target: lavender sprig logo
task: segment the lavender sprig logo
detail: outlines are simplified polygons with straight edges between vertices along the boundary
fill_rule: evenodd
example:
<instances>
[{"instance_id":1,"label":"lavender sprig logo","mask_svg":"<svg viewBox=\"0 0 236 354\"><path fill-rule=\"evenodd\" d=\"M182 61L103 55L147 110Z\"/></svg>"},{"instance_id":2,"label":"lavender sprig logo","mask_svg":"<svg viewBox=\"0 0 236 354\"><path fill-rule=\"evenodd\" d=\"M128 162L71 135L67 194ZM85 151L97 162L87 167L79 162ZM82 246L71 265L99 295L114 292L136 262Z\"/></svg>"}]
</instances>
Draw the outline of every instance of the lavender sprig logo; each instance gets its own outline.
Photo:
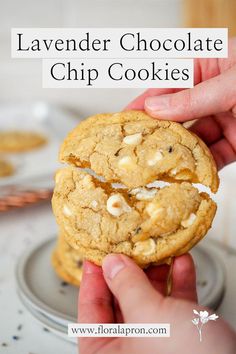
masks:
<instances>
[{"instance_id":1,"label":"lavender sprig logo","mask_svg":"<svg viewBox=\"0 0 236 354\"><path fill-rule=\"evenodd\" d=\"M194 309L193 312L194 314L198 316L193 319L192 322L197 328L198 329L200 342L202 342L202 329L205 324L209 321L214 321L220 317L215 314L209 315L210 314L206 311L201 311L199 312Z\"/></svg>"}]
</instances>

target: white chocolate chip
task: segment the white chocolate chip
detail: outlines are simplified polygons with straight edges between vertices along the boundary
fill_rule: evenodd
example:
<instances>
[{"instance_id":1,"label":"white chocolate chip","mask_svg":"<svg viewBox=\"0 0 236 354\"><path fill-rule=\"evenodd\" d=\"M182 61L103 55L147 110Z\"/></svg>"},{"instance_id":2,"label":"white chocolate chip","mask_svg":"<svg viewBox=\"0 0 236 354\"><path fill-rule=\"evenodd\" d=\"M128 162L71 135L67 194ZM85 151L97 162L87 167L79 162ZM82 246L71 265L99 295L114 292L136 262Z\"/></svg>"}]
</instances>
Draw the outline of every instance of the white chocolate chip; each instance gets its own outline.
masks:
<instances>
[{"instance_id":1,"label":"white chocolate chip","mask_svg":"<svg viewBox=\"0 0 236 354\"><path fill-rule=\"evenodd\" d=\"M178 173L177 168L175 168L171 170L170 173L170 174L174 176Z\"/></svg>"},{"instance_id":2,"label":"white chocolate chip","mask_svg":"<svg viewBox=\"0 0 236 354\"><path fill-rule=\"evenodd\" d=\"M107 201L107 211L112 215L118 217L122 214L126 212L130 212L131 211L131 207L127 204L123 196L119 194L115 194L111 196L110 196Z\"/></svg>"},{"instance_id":3,"label":"white chocolate chip","mask_svg":"<svg viewBox=\"0 0 236 354\"><path fill-rule=\"evenodd\" d=\"M91 206L94 208L96 208L98 206L98 202L95 200L94 200L91 202Z\"/></svg>"},{"instance_id":4,"label":"white chocolate chip","mask_svg":"<svg viewBox=\"0 0 236 354\"><path fill-rule=\"evenodd\" d=\"M127 169L132 167L133 163L133 161L131 157L129 156L124 156L119 160L118 165L121 167Z\"/></svg>"},{"instance_id":5,"label":"white chocolate chip","mask_svg":"<svg viewBox=\"0 0 236 354\"><path fill-rule=\"evenodd\" d=\"M72 214L72 213L68 206L65 204L63 207L63 211L64 215L69 216L73 215Z\"/></svg>"},{"instance_id":6,"label":"white chocolate chip","mask_svg":"<svg viewBox=\"0 0 236 354\"><path fill-rule=\"evenodd\" d=\"M146 208L146 210L150 217L154 218L160 213L163 211L163 208L162 208L158 205L155 203L149 203Z\"/></svg>"},{"instance_id":7,"label":"white chocolate chip","mask_svg":"<svg viewBox=\"0 0 236 354\"><path fill-rule=\"evenodd\" d=\"M135 255L141 255L139 254L146 256L150 255L154 253L156 249L156 245L155 241L151 238L150 239L143 241L139 241L135 243L133 253Z\"/></svg>"},{"instance_id":8,"label":"white chocolate chip","mask_svg":"<svg viewBox=\"0 0 236 354\"><path fill-rule=\"evenodd\" d=\"M148 200L153 198L156 194L158 190L154 188L150 189L144 188L136 188L130 191L131 194L136 196L136 199L141 200Z\"/></svg>"},{"instance_id":9,"label":"white chocolate chip","mask_svg":"<svg viewBox=\"0 0 236 354\"><path fill-rule=\"evenodd\" d=\"M159 161L162 159L163 159L163 155L161 151L159 149L153 156L152 158L147 161L147 162L149 166L153 166Z\"/></svg>"},{"instance_id":10,"label":"white chocolate chip","mask_svg":"<svg viewBox=\"0 0 236 354\"><path fill-rule=\"evenodd\" d=\"M55 180L56 184L59 183L60 180L63 173L62 170L60 170L56 172L55 176Z\"/></svg>"},{"instance_id":11,"label":"white chocolate chip","mask_svg":"<svg viewBox=\"0 0 236 354\"><path fill-rule=\"evenodd\" d=\"M142 135L141 133L137 133L135 134L126 136L123 140L124 143L130 145L136 145L141 143L142 139Z\"/></svg>"},{"instance_id":12,"label":"white chocolate chip","mask_svg":"<svg viewBox=\"0 0 236 354\"><path fill-rule=\"evenodd\" d=\"M196 218L196 214L192 213L191 213L188 219L182 221L181 224L184 228L190 227L194 222Z\"/></svg>"}]
</instances>

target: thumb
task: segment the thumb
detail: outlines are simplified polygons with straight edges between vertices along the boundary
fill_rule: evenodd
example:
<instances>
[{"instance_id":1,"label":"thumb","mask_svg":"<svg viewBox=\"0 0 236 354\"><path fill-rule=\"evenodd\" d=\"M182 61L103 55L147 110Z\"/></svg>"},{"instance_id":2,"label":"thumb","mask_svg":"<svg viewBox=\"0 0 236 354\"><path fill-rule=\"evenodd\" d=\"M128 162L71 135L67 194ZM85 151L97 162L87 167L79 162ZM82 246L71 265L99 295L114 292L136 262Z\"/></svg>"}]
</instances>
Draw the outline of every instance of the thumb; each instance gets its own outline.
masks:
<instances>
[{"instance_id":1,"label":"thumb","mask_svg":"<svg viewBox=\"0 0 236 354\"><path fill-rule=\"evenodd\" d=\"M122 313L124 318L125 322L145 322L143 316L144 312L148 319L153 312L153 303L157 304L163 298L161 294L157 293L149 281L146 275L132 260L125 256L120 254L111 254L106 256L103 262L102 269L103 267L104 277L108 286L118 301ZM140 315L140 304L142 304L142 312Z\"/></svg>"},{"instance_id":2,"label":"thumb","mask_svg":"<svg viewBox=\"0 0 236 354\"><path fill-rule=\"evenodd\" d=\"M145 103L145 109L151 117L167 120L173 120L182 122L231 110L234 112L236 104L236 67L233 68L220 75L196 85L194 88L180 91L180 92L158 96L150 97L146 98Z\"/></svg>"}]
</instances>

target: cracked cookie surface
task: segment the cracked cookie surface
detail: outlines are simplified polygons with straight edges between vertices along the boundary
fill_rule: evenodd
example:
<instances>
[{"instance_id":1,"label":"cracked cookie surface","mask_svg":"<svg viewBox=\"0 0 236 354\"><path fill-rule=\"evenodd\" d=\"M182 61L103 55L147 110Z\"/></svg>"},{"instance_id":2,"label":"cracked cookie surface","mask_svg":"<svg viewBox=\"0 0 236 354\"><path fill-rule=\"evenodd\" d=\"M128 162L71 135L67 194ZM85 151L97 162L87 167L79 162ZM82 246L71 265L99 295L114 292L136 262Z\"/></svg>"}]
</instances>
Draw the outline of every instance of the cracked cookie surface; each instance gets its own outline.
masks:
<instances>
[{"instance_id":1,"label":"cracked cookie surface","mask_svg":"<svg viewBox=\"0 0 236 354\"><path fill-rule=\"evenodd\" d=\"M177 181L187 181L204 184L214 192L217 191L219 182L216 165L209 150L199 138L178 123L151 119L148 115L140 111L128 111L112 114L99 114L82 121L68 136L62 145L60 152L60 161L84 168L91 168L95 173L104 177L107 182L115 182L122 183L130 188L143 186L156 180Z\"/></svg>"},{"instance_id":2,"label":"cracked cookie surface","mask_svg":"<svg viewBox=\"0 0 236 354\"><path fill-rule=\"evenodd\" d=\"M58 238L57 244L55 249L52 254L52 264L58 276L65 281L75 286L79 286L82 278L82 262L83 264L81 253L69 246L65 239L63 234L61 233Z\"/></svg>"},{"instance_id":3,"label":"cracked cookie surface","mask_svg":"<svg viewBox=\"0 0 236 354\"><path fill-rule=\"evenodd\" d=\"M100 265L104 256L112 252L123 253L133 258L142 268L152 263L161 263L172 257L183 248L194 238L196 242L205 235L210 226L216 210L216 206L206 193L201 193L188 182L174 183L160 189L156 188L127 189L123 188L114 189L107 183L99 181L94 177L85 172L74 167L68 167L58 171L55 178L56 182L52 203L55 216L66 239L74 249L79 249L84 257Z\"/></svg>"}]
</instances>

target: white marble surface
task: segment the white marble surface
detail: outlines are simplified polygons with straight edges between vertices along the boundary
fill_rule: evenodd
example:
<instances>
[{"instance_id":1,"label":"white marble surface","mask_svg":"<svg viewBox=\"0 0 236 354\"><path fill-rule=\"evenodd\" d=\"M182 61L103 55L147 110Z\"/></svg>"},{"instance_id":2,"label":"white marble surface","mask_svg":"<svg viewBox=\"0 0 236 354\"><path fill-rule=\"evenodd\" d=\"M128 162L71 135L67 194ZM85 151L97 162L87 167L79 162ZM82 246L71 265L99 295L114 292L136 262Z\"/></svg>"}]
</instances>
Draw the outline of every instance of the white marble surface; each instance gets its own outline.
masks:
<instances>
[{"instance_id":1,"label":"white marble surface","mask_svg":"<svg viewBox=\"0 0 236 354\"><path fill-rule=\"evenodd\" d=\"M11 212L0 215L0 223L1 227L0 236L0 312L1 316L0 345L0 353L21 354L53 354L76 353L76 348L70 343L65 341L51 333L44 331L42 325L37 322L21 303L16 292L15 274L14 276L15 265L22 252L29 246L47 238L56 233L56 227L49 203L44 203L40 205ZM19 331L17 327L22 324L22 329ZM19 340L14 340L13 336L19 337ZM7 347L1 345L7 343ZM38 285L43 287L43 284Z\"/></svg>"},{"instance_id":2,"label":"white marble surface","mask_svg":"<svg viewBox=\"0 0 236 354\"><path fill-rule=\"evenodd\" d=\"M38 324L21 303L17 296L14 272L15 265L18 258L22 253L28 247L45 239L56 233L57 228L51 210L50 203L45 203L31 207L0 214L0 309L1 319L0 342L0 353L13 354L63 354L76 353L76 347L51 333L45 332L42 325ZM212 238L220 240L223 236L223 242L229 245L235 246L235 239L230 244L229 240L234 238L235 232L235 221L233 215L235 215L235 189L234 184L230 184L229 180L235 180L235 166L231 166L222 173L222 185L220 193L217 197L219 204L219 210L212 230L209 235ZM235 273L233 271L236 267L236 251L229 252L222 246L219 251L225 264L227 273L226 290L224 298L218 312L236 328L236 309L235 305L236 291ZM222 236L222 230L221 224L225 217L227 217L225 224L223 226L227 228ZM22 330L17 330L18 325L22 325ZM13 336L20 337L14 341ZM224 193L228 198L223 198ZM225 207L224 200L228 203ZM5 342L7 346L1 346Z\"/></svg>"}]
</instances>

